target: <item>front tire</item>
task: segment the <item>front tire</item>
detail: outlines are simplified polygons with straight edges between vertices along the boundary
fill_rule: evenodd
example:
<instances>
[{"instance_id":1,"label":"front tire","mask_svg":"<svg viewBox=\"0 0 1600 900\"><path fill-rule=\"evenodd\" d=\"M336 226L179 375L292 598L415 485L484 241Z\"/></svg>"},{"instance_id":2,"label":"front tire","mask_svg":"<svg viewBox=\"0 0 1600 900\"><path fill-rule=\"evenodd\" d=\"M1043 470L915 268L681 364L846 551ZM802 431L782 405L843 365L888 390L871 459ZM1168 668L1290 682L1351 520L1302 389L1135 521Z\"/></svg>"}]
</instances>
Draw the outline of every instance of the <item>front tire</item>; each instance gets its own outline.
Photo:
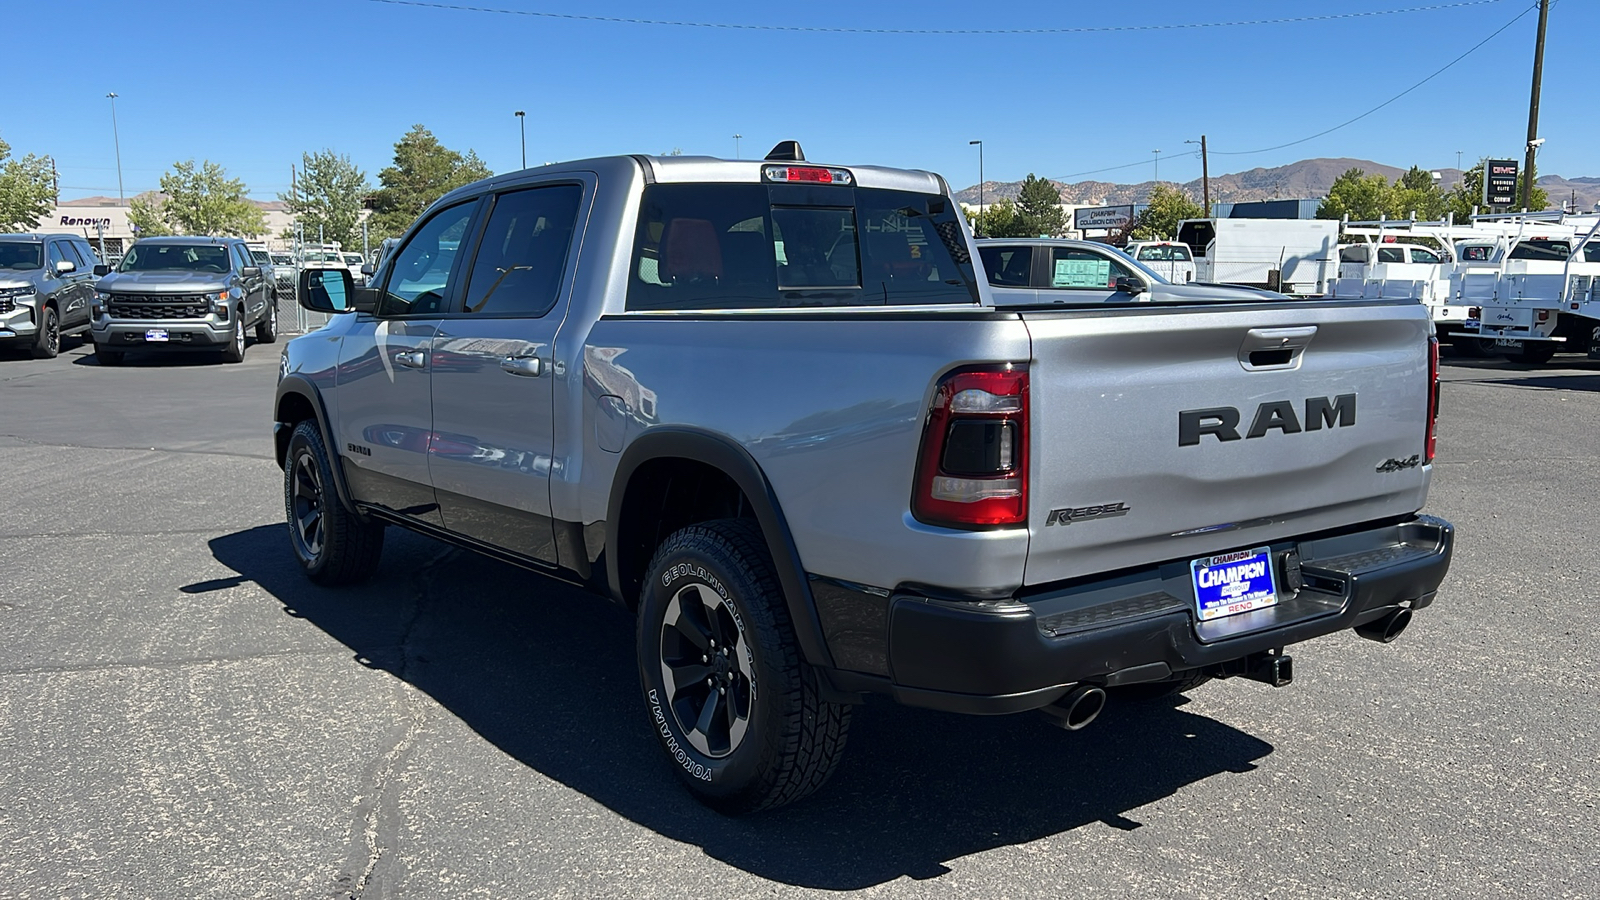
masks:
<instances>
[{"instance_id":1,"label":"front tire","mask_svg":"<svg viewBox=\"0 0 1600 900\"><path fill-rule=\"evenodd\" d=\"M235 326L231 335L229 344L223 350L221 356L223 363L241 363L244 359L246 344L246 330L243 307L235 309Z\"/></svg>"},{"instance_id":2,"label":"front tire","mask_svg":"<svg viewBox=\"0 0 1600 900\"><path fill-rule=\"evenodd\" d=\"M46 305L43 309L41 320L31 352L34 359L52 359L58 356L61 342L60 321L58 314L54 307Z\"/></svg>"},{"instance_id":3,"label":"front tire","mask_svg":"<svg viewBox=\"0 0 1600 900\"><path fill-rule=\"evenodd\" d=\"M802 659L771 558L759 529L746 519L705 522L679 530L665 540L650 563L641 595L636 637L642 689L651 723L677 774L699 801L726 814L741 814L785 805L811 794L829 778L842 756L850 715L850 707L822 700L816 674Z\"/></svg>"},{"instance_id":4,"label":"front tire","mask_svg":"<svg viewBox=\"0 0 1600 900\"><path fill-rule=\"evenodd\" d=\"M299 423L292 433L286 455L284 496L291 546L302 569L313 582L327 586L354 584L366 580L375 572L381 557L384 533L383 525L362 519L346 508L335 493L331 458L315 421L306 420Z\"/></svg>"}]
</instances>

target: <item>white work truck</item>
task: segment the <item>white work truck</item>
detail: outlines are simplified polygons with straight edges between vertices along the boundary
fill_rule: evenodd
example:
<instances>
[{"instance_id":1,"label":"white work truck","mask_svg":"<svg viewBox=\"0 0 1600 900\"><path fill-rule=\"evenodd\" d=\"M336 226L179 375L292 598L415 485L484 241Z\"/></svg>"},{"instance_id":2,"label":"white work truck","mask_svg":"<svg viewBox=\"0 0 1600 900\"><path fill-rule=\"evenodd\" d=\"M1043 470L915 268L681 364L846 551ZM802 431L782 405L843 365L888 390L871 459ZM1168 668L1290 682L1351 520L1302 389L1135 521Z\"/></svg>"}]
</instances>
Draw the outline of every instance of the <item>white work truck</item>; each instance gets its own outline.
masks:
<instances>
[{"instance_id":1,"label":"white work truck","mask_svg":"<svg viewBox=\"0 0 1600 900\"><path fill-rule=\"evenodd\" d=\"M1194 256L1195 281L1256 287L1299 297L1325 296L1337 277L1339 222L1334 220L1215 218L1185 220L1179 224L1178 241L1188 246Z\"/></svg>"}]
</instances>

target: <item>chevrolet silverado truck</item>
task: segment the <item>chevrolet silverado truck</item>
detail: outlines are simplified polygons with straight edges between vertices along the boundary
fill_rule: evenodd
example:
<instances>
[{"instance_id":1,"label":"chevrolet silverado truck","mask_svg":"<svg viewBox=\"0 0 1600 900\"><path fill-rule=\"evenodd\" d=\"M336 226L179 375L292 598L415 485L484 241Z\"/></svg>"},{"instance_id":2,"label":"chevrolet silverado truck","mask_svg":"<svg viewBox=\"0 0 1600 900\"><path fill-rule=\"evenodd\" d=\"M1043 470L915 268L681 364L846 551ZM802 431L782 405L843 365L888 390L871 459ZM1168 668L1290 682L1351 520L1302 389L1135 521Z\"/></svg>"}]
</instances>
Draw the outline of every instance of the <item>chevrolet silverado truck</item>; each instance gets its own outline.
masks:
<instances>
[{"instance_id":1,"label":"chevrolet silverado truck","mask_svg":"<svg viewBox=\"0 0 1600 900\"><path fill-rule=\"evenodd\" d=\"M163 237L140 240L129 249L115 270L99 265L94 271L102 277L95 289L90 331L100 365L121 365L128 350L219 351L223 362L242 363L247 345L247 332L253 329L258 343L273 343L277 336L277 310L270 278L254 259L244 240L233 238Z\"/></svg>"},{"instance_id":2,"label":"chevrolet silverado truck","mask_svg":"<svg viewBox=\"0 0 1600 900\"><path fill-rule=\"evenodd\" d=\"M361 289L343 269L301 273L301 302L333 321L284 348L276 395L275 454L283 470L288 545L309 579L324 586L361 582L379 566L386 528L407 528L594 591L634 612L641 726L655 732L674 772L702 802L732 814L774 807L814 792L840 761L852 707L873 693L922 707L979 715L1040 710L1062 727L1085 727L1111 697L1170 693L1230 675L1282 685L1293 677L1287 646L1344 632L1388 642L1433 600L1450 562L1452 526L1422 514L1433 465L1438 355L1425 309L1411 301L1321 302L1252 291L1116 293L1099 260L1062 268L1098 288L1087 301L996 304L972 236L943 178L927 172L811 163L788 141L760 161L625 156L564 163L490 178L448 193L421 216Z\"/></svg>"}]
</instances>

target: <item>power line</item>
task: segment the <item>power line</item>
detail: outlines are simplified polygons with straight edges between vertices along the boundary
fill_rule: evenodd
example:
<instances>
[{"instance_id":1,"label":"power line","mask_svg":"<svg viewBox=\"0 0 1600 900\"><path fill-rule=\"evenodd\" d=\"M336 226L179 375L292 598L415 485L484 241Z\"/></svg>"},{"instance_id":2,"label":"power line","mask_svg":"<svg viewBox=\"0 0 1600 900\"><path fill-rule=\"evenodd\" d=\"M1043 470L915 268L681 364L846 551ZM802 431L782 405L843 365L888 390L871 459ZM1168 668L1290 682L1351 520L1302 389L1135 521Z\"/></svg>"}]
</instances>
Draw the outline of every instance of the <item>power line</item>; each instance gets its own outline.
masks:
<instances>
[{"instance_id":1,"label":"power line","mask_svg":"<svg viewBox=\"0 0 1600 900\"><path fill-rule=\"evenodd\" d=\"M1332 133L1369 116L1416 90L1451 68L1509 28L1539 6L1535 4L1526 8L1511 20L1458 56L1426 77L1385 101L1352 118L1325 130L1297 140L1270 147L1244 151L1210 151L1215 155L1246 155L1272 151L1298 145Z\"/></svg>"},{"instance_id":2,"label":"power line","mask_svg":"<svg viewBox=\"0 0 1600 900\"><path fill-rule=\"evenodd\" d=\"M1211 155L1246 155L1282 149L1304 143L1334 132L1369 116L1419 88L1459 63L1537 8L1536 3L1525 9L1515 17L1445 65L1409 87L1380 104L1352 118L1330 128L1304 138L1270 147L1244 151L1226 151L1210 150ZM1146 159L1133 162L1061 176L1061 180L1137 167L1150 164ZM1192 153L1188 155L1198 158L1199 153Z\"/></svg>"},{"instance_id":3,"label":"power line","mask_svg":"<svg viewBox=\"0 0 1600 900\"><path fill-rule=\"evenodd\" d=\"M1153 31L1289 24L1342 20L1446 10L1504 2L1504 0L1466 0L1402 8L1265 19L1215 22L1007 29L912 29L752 24L669 20L591 15L477 6L421 0L367 0L374 3L464 12L484 13L615 24L768 31L855 34L936 35L1017 35L1076 34Z\"/></svg>"}]
</instances>

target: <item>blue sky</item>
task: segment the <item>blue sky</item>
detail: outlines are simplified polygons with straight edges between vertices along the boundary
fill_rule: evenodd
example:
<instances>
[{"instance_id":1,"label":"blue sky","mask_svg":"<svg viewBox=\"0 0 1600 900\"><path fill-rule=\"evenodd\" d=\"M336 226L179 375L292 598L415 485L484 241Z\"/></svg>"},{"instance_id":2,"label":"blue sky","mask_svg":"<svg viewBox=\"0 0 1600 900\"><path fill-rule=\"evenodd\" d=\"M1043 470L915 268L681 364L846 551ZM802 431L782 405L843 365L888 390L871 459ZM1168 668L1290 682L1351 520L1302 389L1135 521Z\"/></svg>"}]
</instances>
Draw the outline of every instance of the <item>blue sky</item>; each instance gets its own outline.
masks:
<instances>
[{"instance_id":1,"label":"blue sky","mask_svg":"<svg viewBox=\"0 0 1600 900\"><path fill-rule=\"evenodd\" d=\"M1031 172L1053 178L1136 162L1138 166L1069 180L1148 181L1158 147L1162 180L1196 179L1201 167L1183 141L1208 134L1214 174L1278 165L1303 158L1344 156L1437 168L1490 155L1522 156L1536 17L1532 12L1433 82L1355 124L1293 147L1230 157L1312 135L1370 109L1434 71L1532 5L1532 0L1495 0L1441 10L1290 24L1062 34L860 34L640 25L456 11L359 0L49 0L3 0L10 34L52 35L0 99L0 134L18 153L51 153L58 161L64 198L117 193L109 91L115 92L126 193L150 189L176 159L212 159L265 200L284 190L302 151L330 148L350 155L372 178L392 159L392 145L413 123L425 123L448 147L474 150L497 172L520 167L516 109L526 109L529 163L630 152L734 155L736 132L745 157L762 155L778 139L799 138L812 160L925 168L942 172L958 190L979 180L975 138L984 140L986 178L1016 181ZM470 5L555 13L745 24L897 29L1057 28L1206 23L1419 7L1453 0L1228 0L1138 3L909 0L764 5L713 0L651 4L627 0L464 0ZM1550 16L1541 117L1541 173L1600 176L1600 127L1588 85L1600 9L1592 0L1560 0Z\"/></svg>"}]
</instances>

